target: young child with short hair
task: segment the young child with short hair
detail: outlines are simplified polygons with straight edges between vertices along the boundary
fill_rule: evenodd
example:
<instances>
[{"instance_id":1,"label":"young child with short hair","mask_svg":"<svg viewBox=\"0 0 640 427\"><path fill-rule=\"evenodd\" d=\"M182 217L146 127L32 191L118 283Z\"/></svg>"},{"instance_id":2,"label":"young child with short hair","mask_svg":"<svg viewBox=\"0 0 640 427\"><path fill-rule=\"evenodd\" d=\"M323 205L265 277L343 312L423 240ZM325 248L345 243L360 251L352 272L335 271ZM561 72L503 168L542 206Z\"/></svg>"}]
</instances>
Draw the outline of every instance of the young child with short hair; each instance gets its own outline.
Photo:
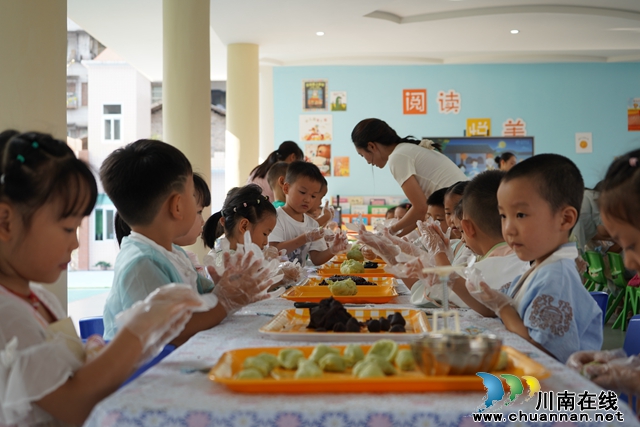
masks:
<instances>
[{"instance_id":1,"label":"young child with short hair","mask_svg":"<svg viewBox=\"0 0 640 427\"><path fill-rule=\"evenodd\" d=\"M404 217L411 208L413 206L409 203L404 203L395 207L394 212L394 218L399 221Z\"/></svg>"},{"instance_id":2,"label":"young child with short hair","mask_svg":"<svg viewBox=\"0 0 640 427\"><path fill-rule=\"evenodd\" d=\"M0 352L3 356L0 365L0 425L39 425L82 424L96 404L113 392L132 374L137 364L152 356L178 333L201 302L193 290L183 287L164 288L128 313L118 334L96 355L86 354L78 337L71 321L55 296L43 286L34 283L54 283L67 268L73 250L78 248L77 230L83 219L92 212L98 193L95 178L87 165L76 157L65 142L37 132L19 133L15 131L0 132L0 261L5 267L0 272Z\"/></svg>"},{"instance_id":3,"label":"young child with short hair","mask_svg":"<svg viewBox=\"0 0 640 427\"><path fill-rule=\"evenodd\" d=\"M445 195L448 189L447 187L436 190L427 198L427 218L431 218L435 221L439 221L443 233L447 233L448 226L445 213L444 202Z\"/></svg>"},{"instance_id":4,"label":"young child with short hair","mask_svg":"<svg viewBox=\"0 0 640 427\"><path fill-rule=\"evenodd\" d=\"M310 163L299 161L293 161L289 166L283 188L286 198L286 205L277 209L277 223L269 238L270 245L275 247L279 250L286 249L290 261L298 260L302 266L306 264L307 254L314 265L320 265L330 260L336 254L347 250L346 236L341 231L337 234L328 247L324 238L325 230L319 227L317 221L306 214L320 195L325 180L317 166Z\"/></svg>"},{"instance_id":5,"label":"young child with short hair","mask_svg":"<svg viewBox=\"0 0 640 427\"><path fill-rule=\"evenodd\" d=\"M465 285L472 296L478 300L477 304L469 301L470 307L486 316L499 316L508 330L515 333L563 362L574 352L580 350L599 350L602 344L602 312L581 281L575 265L575 258L579 255L575 243L569 243L569 235L578 217L584 186L580 172L574 163L565 157L554 154L541 154L529 158L514 166L502 179L497 195L499 212L502 219L502 232L506 241L521 260L533 263L531 268L521 276L515 277L509 286L501 292L491 288L472 272ZM460 295L459 286L453 290Z\"/></svg>"},{"instance_id":6,"label":"young child with short hair","mask_svg":"<svg viewBox=\"0 0 640 427\"><path fill-rule=\"evenodd\" d=\"M185 252L173 243L176 239L187 234L194 225L197 209L193 176L190 163L183 153L171 145L155 140L139 140L116 150L107 157L99 171L105 191L113 202L122 218L132 229L131 234L123 238L120 252L116 259L113 284L104 308L105 339L110 339L116 332L115 316L136 302L144 299L157 288L167 283L186 283L202 294L214 291L220 303L208 312L195 314L173 343L180 345L196 332L216 326L228 314L252 301L267 298L263 293L270 285L253 276L257 267L251 260L244 260L244 267L230 266L229 273L221 277L211 268L208 272L216 282L216 286L209 280L198 274ZM239 294L238 287L246 292ZM233 275L232 270L239 270Z\"/></svg>"},{"instance_id":7,"label":"young child with short hair","mask_svg":"<svg viewBox=\"0 0 640 427\"><path fill-rule=\"evenodd\" d=\"M273 205L277 208L285 205L285 195L282 188L283 187L289 163L280 160L272 165L266 175L267 181L271 188L274 195Z\"/></svg>"},{"instance_id":8,"label":"young child with short hair","mask_svg":"<svg viewBox=\"0 0 640 427\"><path fill-rule=\"evenodd\" d=\"M454 212L456 207L461 200L466 187L469 181L459 181L448 188L445 194L444 201L445 216L447 224L451 229L450 239L460 239L461 235L461 230L458 229L454 221Z\"/></svg>"}]
</instances>

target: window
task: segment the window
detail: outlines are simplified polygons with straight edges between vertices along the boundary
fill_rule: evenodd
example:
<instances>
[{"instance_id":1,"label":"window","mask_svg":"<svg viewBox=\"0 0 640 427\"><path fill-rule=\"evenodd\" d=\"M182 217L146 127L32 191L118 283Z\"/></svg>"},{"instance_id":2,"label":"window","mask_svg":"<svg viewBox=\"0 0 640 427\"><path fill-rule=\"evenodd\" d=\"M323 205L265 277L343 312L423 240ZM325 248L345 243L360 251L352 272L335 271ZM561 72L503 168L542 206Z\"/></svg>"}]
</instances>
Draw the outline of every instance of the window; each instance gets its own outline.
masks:
<instances>
[{"instance_id":1,"label":"window","mask_svg":"<svg viewBox=\"0 0 640 427\"><path fill-rule=\"evenodd\" d=\"M81 92L82 90L81 97L81 106L88 106L88 83L81 83Z\"/></svg>"},{"instance_id":2,"label":"window","mask_svg":"<svg viewBox=\"0 0 640 427\"><path fill-rule=\"evenodd\" d=\"M121 105L103 105L103 116L104 130L103 139L106 141L121 141L121 123L122 119L121 112Z\"/></svg>"},{"instance_id":3,"label":"window","mask_svg":"<svg viewBox=\"0 0 640 427\"><path fill-rule=\"evenodd\" d=\"M115 239L114 219L115 211L112 209L101 209L95 209L95 235L94 240L96 241L111 240Z\"/></svg>"},{"instance_id":4,"label":"window","mask_svg":"<svg viewBox=\"0 0 640 427\"><path fill-rule=\"evenodd\" d=\"M68 80L67 83L66 96L67 94L67 109L74 109L78 108L77 86L77 82L74 80Z\"/></svg>"},{"instance_id":5,"label":"window","mask_svg":"<svg viewBox=\"0 0 640 427\"><path fill-rule=\"evenodd\" d=\"M162 100L162 83L152 83L151 88L151 102L154 103L161 102Z\"/></svg>"}]
</instances>

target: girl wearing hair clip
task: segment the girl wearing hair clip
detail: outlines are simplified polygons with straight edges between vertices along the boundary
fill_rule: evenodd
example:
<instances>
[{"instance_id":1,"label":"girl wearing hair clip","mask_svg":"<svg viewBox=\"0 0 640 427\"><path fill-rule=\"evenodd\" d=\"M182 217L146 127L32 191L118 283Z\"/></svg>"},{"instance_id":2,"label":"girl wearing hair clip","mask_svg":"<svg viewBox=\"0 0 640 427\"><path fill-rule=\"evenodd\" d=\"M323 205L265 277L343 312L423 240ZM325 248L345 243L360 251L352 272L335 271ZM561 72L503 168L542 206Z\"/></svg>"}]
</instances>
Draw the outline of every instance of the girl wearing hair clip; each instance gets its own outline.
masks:
<instances>
[{"instance_id":1,"label":"girl wearing hair clip","mask_svg":"<svg viewBox=\"0 0 640 427\"><path fill-rule=\"evenodd\" d=\"M205 246L211 249L207 258L213 257L217 265L221 265L223 253L227 251L235 251L238 244L242 244L245 232L249 231L253 242L261 248L268 250L268 237L276 224L276 209L262 193L262 189L257 184L250 184L243 187L235 187L228 192L221 211L214 214L206 221L203 229L202 236ZM271 256L278 256L274 252Z\"/></svg>"}]
</instances>

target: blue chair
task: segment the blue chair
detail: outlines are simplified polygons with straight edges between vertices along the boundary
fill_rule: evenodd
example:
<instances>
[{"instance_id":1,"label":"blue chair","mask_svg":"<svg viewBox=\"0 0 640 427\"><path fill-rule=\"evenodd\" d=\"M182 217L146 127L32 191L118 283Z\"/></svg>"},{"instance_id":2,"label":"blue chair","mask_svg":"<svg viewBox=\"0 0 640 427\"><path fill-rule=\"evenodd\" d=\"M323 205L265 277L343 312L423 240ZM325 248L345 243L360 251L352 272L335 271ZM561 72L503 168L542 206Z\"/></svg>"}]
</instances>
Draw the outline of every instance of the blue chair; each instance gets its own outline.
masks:
<instances>
[{"instance_id":1,"label":"blue chair","mask_svg":"<svg viewBox=\"0 0 640 427\"><path fill-rule=\"evenodd\" d=\"M79 320L80 335L83 340L87 339L90 335L98 335L103 336L104 332L104 325L102 317L91 317L85 318Z\"/></svg>"},{"instance_id":2,"label":"blue chair","mask_svg":"<svg viewBox=\"0 0 640 427\"><path fill-rule=\"evenodd\" d=\"M608 300L609 296L606 292L600 291L592 291L590 293L602 311L603 315L602 314L603 320L603 325L605 324L605 320L608 303Z\"/></svg>"}]
</instances>

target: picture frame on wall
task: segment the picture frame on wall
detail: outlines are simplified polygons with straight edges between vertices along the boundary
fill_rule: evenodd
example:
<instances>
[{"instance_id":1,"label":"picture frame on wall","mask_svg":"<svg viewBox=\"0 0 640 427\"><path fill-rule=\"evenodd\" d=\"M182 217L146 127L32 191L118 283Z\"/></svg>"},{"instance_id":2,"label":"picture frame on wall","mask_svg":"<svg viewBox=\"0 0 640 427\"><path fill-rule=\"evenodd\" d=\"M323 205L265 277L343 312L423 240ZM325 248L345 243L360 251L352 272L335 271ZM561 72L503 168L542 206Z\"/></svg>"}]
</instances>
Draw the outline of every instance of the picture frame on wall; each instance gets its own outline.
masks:
<instances>
[{"instance_id":1,"label":"picture frame on wall","mask_svg":"<svg viewBox=\"0 0 640 427\"><path fill-rule=\"evenodd\" d=\"M327 92L328 80L303 80L303 111L326 111L328 106L327 97L328 93Z\"/></svg>"}]
</instances>

